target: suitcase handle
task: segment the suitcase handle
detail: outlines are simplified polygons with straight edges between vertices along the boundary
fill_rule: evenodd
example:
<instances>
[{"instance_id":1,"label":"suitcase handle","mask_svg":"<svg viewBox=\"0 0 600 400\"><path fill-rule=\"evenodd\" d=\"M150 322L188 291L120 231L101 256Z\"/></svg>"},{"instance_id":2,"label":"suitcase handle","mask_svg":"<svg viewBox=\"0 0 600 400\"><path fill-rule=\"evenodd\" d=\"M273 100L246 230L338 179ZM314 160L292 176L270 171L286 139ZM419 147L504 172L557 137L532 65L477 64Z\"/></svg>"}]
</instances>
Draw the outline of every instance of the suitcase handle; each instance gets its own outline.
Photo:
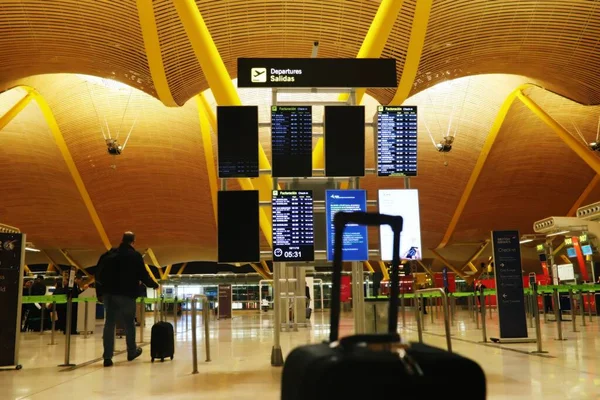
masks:
<instances>
[{"instance_id":1,"label":"suitcase handle","mask_svg":"<svg viewBox=\"0 0 600 400\"><path fill-rule=\"evenodd\" d=\"M343 234L347 224L355 224L371 226L389 225L394 233L393 240L393 252L391 286L388 325L388 333L397 333L397 326L399 294L400 237L403 226L403 218L400 216L392 216L378 213L356 212L337 212L334 217L334 226L335 230L332 284L332 298L330 318L330 334L329 341L332 343L338 339L339 333L339 324L341 304L340 297L341 285Z\"/></svg>"}]
</instances>

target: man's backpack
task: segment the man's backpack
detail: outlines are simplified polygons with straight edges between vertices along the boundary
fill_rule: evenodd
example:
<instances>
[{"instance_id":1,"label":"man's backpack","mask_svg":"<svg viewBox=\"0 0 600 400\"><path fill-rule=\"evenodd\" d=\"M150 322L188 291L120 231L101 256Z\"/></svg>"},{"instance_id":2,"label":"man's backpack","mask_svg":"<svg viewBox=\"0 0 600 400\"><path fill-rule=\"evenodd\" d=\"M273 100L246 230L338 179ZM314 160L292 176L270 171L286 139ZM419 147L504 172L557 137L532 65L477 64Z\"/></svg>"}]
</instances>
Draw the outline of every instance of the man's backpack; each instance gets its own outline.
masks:
<instances>
[{"instance_id":1,"label":"man's backpack","mask_svg":"<svg viewBox=\"0 0 600 400\"><path fill-rule=\"evenodd\" d=\"M119 274L120 260L118 249L112 248L101 256L98 262L95 273L95 278L99 291L103 293L107 292L109 293L113 293L118 290L118 287L120 280Z\"/></svg>"}]
</instances>

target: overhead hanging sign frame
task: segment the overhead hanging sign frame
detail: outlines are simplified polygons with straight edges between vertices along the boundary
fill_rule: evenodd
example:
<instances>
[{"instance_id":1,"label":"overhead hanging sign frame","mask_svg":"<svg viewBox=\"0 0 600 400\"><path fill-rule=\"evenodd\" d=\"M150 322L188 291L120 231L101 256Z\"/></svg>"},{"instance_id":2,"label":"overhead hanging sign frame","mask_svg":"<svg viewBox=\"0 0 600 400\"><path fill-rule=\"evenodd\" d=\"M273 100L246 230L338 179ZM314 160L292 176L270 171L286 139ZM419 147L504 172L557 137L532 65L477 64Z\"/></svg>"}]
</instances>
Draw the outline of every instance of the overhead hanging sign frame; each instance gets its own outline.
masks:
<instances>
[{"instance_id":1,"label":"overhead hanging sign frame","mask_svg":"<svg viewBox=\"0 0 600 400\"><path fill-rule=\"evenodd\" d=\"M304 88L314 87L325 88L388 88L397 87L396 59L383 58L238 58L237 64L238 70L238 88L245 88L299 87Z\"/></svg>"}]
</instances>

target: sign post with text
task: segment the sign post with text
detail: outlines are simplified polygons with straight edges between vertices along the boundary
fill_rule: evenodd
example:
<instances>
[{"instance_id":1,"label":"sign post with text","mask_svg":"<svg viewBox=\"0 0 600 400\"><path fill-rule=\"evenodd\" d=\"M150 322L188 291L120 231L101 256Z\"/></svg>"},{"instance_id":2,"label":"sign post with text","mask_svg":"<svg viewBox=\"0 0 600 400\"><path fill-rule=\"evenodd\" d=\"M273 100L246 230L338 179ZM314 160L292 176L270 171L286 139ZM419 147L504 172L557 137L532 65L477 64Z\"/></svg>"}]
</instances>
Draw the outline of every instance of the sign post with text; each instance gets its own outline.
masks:
<instances>
[{"instance_id":1,"label":"sign post with text","mask_svg":"<svg viewBox=\"0 0 600 400\"><path fill-rule=\"evenodd\" d=\"M512 340L513 342L527 340L528 333L525 307L520 245L520 236L518 231L492 231L492 237L495 278L497 294L497 301L499 320L500 339L491 338L493 341Z\"/></svg>"},{"instance_id":2,"label":"sign post with text","mask_svg":"<svg viewBox=\"0 0 600 400\"><path fill-rule=\"evenodd\" d=\"M0 368L14 366L19 370L21 366L18 364L19 342L19 338L21 330L21 310L23 275L23 269L25 254L26 235L19 233L0 233L0 350Z\"/></svg>"}]
</instances>

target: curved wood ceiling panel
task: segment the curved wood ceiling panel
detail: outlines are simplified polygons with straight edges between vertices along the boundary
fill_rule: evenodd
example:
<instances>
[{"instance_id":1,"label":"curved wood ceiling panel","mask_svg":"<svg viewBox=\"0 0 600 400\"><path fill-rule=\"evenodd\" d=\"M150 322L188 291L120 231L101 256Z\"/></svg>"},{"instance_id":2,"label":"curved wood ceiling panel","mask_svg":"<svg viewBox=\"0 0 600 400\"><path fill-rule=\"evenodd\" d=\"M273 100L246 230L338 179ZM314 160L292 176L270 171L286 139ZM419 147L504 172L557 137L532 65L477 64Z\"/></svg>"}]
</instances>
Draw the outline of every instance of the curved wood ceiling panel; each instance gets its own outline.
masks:
<instances>
[{"instance_id":1,"label":"curved wood ceiling panel","mask_svg":"<svg viewBox=\"0 0 600 400\"><path fill-rule=\"evenodd\" d=\"M66 246L78 248L102 248L102 243L93 225L73 180L42 114L36 103L33 101L0 132L0 169L3 181L0 193L0 222L19 227L38 248L62 247ZM0 94L0 115L24 96L24 91L14 90Z\"/></svg>"},{"instance_id":2,"label":"curved wood ceiling panel","mask_svg":"<svg viewBox=\"0 0 600 400\"><path fill-rule=\"evenodd\" d=\"M48 73L83 73L104 77L109 77L129 84L154 96L156 95L150 75L138 18L135 1L93 1L71 0L47 1L23 1L7 0L0 3L0 89L9 82L29 76Z\"/></svg>"},{"instance_id":3,"label":"curved wood ceiling panel","mask_svg":"<svg viewBox=\"0 0 600 400\"><path fill-rule=\"evenodd\" d=\"M174 248L196 246L198 259L213 259L216 246L216 229L207 180L206 164L200 133L197 108L194 101L179 109L167 108L155 99L134 90L119 91L101 86L72 75L56 75L29 79L48 100L101 220L113 245L118 244L124 230L134 230L137 235L137 244L140 248L165 246L166 242ZM138 118L127 145L120 156L109 156L98 119L104 122L105 117L113 137L122 125L119 141L123 145L128 130Z\"/></svg>"},{"instance_id":4,"label":"curved wood ceiling panel","mask_svg":"<svg viewBox=\"0 0 600 400\"><path fill-rule=\"evenodd\" d=\"M453 237L454 241L468 240L474 237L487 238L491 229L518 229L523 233L531 233L533 222L554 215L565 215L593 177L595 173L542 122L525 106L517 100L510 110L464 212ZM561 107L567 101L554 95L546 98L548 110ZM534 89L532 98L540 97L542 89ZM583 112L584 107L579 106Z\"/></svg>"},{"instance_id":5,"label":"curved wood ceiling panel","mask_svg":"<svg viewBox=\"0 0 600 400\"><path fill-rule=\"evenodd\" d=\"M547 88L585 104L600 104L600 78L597 73L600 62L599 42L600 30L600 4L595 1L578 0L562 1L503 1L469 0L465 1L435 1L432 10L422 58L413 93L420 91L441 81L469 75L492 73L503 73L524 75L540 82Z\"/></svg>"}]
</instances>

